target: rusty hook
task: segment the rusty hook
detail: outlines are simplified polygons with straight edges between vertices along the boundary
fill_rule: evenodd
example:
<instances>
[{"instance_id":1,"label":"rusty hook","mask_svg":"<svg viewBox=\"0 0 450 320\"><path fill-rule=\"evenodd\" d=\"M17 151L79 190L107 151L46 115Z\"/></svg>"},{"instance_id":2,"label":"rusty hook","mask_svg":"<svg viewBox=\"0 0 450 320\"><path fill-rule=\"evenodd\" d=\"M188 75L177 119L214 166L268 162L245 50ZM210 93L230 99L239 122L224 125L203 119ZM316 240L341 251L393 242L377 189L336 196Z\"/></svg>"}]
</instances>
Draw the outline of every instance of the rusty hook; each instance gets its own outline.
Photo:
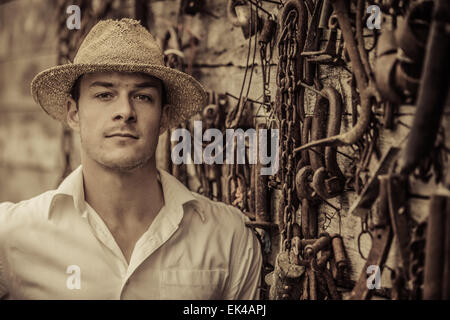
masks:
<instances>
[{"instance_id":1,"label":"rusty hook","mask_svg":"<svg viewBox=\"0 0 450 320\"><path fill-rule=\"evenodd\" d=\"M310 186L309 183L313 176L314 171L311 166L307 165L309 166L305 166L298 171L296 175L296 187L297 197L300 199L312 199L313 197L312 195L314 191Z\"/></svg>"},{"instance_id":2,"label":"rusty hook","mask_svg":"<svg viewBox=\"0 0 450 320\"><path fill-rule=\"evenodd\" d=\"M323 198L327 199L335 196L342 191L343 186L345 179L337 163L336 154L336 147L332 146L327 146L325 149L325 167L321 167L315 170L312 184L315 191ZM327 87L321 90L322 95L318 96L316 105L320 111L320 109L328 109L327 113L323 112L323 114L328 114L327 136L333 136L340 133L342 110L342 100L337 90L332 87ZM324 119L322 125L326 123Z\"/></svg>"},{"instance_id":3,"label":"rusty hook","mask_svg":"<svg viewBox=\"0 0 450 320\"><path fill-rule=\"evenodd\" d=\"M355 126L348 132L308 143L295 149L294 152L296 152L318 146L335 146L350 145L356 143L362 136L366 130L370 122L371 114L371 99L375 98L379 101L379 95L372 83L368 84L363 64L358 50L350 21L350 18L346 0L332 0L332 4L334 8L343 36L355 76L358 90L361 96L361 107L360 116Z\"/></svg>"}]
</instances>

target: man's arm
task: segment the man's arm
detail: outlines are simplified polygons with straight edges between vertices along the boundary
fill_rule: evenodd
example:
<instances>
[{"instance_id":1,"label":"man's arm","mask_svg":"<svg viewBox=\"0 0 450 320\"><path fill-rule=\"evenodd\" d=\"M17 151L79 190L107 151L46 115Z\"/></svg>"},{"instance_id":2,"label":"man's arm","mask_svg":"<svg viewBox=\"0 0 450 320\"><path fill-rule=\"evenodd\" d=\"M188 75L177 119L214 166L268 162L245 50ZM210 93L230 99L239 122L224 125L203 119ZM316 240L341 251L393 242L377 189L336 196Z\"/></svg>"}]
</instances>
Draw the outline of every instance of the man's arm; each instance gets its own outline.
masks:
<instances>
[{"instance_id":1,"label":"man's arm","mask_svg":"<svg viewBox=\"0 0 450 320\"><path fill-rule=\"evenodd\" d=\"M242 232L240 229L238 234L239 240L235 242L232 248L232 259L230 267L230 277L223 298L225 300L254 300L260 298L260 286L262 262L261 246L254 232L251 228L244 226Z\"/></svg>"},{"instance_id":2,"label":"man's arm","mask_svg":"<svg viewBox=\"0 0 450 320\"><path fill-rule=\"evenodd\" d=\"M3 249L4 241L4 232L8 209L12 206L13 206L13 203L9 202L2 202L4 203L0 203L0 299L4 299L7 296L8 292L5 276L5 264L4 266L5 261L3 261L4 255L4 247Z\"/></svg>"},{"instance_id":3,"label":"man's arm","mask_svg":"<svg viewBox=\"0 0 450 320\"><path fill-rule=\"evenodd\" d=\"M0 261L0 300L3 300L6 296L8 292L6 286L4 279L3 272L3 267L1 259Z\"/></svg>"}]
</instances>

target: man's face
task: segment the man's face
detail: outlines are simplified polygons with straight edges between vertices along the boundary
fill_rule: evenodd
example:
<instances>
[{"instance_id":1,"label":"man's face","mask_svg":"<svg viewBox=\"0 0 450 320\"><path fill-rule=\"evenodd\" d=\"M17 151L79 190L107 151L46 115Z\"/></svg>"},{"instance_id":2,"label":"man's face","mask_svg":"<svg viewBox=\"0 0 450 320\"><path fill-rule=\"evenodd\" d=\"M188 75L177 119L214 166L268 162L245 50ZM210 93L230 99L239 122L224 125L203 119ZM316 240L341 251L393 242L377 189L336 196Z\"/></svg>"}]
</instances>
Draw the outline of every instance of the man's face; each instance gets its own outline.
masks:
<instances>
[{"instance_id":1,"label":"man's face","mask_svg":"<svg viewBox=\"0 0 450 320\"><path fill-rule=\"evenodd\" d=\"M68 122L72 129L79 132L81 140L82 157L87 157L104 167L118 171L129 171L143 166L154 160L154 156L160 134L166 129L167 119L167 108L162 108L161 83L159 79L144 74L128 73L95 73L83 75L80 84L80 93L77 110L75 103L72 99L68 102Z\"/></svg>"}]
</instances>

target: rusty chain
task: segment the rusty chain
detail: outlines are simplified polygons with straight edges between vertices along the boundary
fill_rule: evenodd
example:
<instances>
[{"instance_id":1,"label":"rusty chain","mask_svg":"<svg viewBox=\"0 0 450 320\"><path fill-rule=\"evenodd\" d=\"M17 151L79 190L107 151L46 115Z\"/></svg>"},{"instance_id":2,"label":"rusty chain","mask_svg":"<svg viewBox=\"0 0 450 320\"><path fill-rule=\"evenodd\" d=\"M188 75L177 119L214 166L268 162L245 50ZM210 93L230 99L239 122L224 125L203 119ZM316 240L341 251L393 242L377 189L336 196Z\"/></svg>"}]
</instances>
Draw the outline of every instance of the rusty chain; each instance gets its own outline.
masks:
<instances>
[{"instance_id":1,"label":"rusty chain","mask_svg":"<svg viewBox=\"0 0 450 320\"><path fill-rule=\"evenodd\" d=\"M296 61L298 46L296 34L297 30L297 11L291 10L286 17L278 45L279 60L276 79L277 85L277 98L275 111L279 122L281 151L279 177L282 188L282 193L280 205L282 215L280 218L280 229L282 236L283 250L287 250L291 239L291 229L295 219L295 214L296 210L293 201L295 186L295 162L293 151L296 145L296 140L294 136L295 124L297 120L296 108L297 104L296 93Z\"/></svg>"}]
</instances>

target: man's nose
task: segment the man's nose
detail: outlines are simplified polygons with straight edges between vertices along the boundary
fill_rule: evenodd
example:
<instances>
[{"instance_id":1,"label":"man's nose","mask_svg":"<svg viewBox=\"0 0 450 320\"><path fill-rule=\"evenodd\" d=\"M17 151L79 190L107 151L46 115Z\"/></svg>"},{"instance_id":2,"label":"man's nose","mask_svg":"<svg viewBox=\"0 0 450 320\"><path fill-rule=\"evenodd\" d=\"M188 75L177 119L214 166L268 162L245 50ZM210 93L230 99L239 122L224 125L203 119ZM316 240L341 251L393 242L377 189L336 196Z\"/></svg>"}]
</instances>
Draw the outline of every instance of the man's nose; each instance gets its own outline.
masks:
<instances>
[{"instance_id":1,"label":"man's nose","mask_svg":"<svg viewBox=\"0 0 450 320\"><path fill-rule=\"evenodd\" d=\"M124 96L119 99L117 99L113 116L113 120L122 120L126 122L136 122L137 119L136 114L134 107L130 98L126 96Z\"/></svg>"}]
</instances>

